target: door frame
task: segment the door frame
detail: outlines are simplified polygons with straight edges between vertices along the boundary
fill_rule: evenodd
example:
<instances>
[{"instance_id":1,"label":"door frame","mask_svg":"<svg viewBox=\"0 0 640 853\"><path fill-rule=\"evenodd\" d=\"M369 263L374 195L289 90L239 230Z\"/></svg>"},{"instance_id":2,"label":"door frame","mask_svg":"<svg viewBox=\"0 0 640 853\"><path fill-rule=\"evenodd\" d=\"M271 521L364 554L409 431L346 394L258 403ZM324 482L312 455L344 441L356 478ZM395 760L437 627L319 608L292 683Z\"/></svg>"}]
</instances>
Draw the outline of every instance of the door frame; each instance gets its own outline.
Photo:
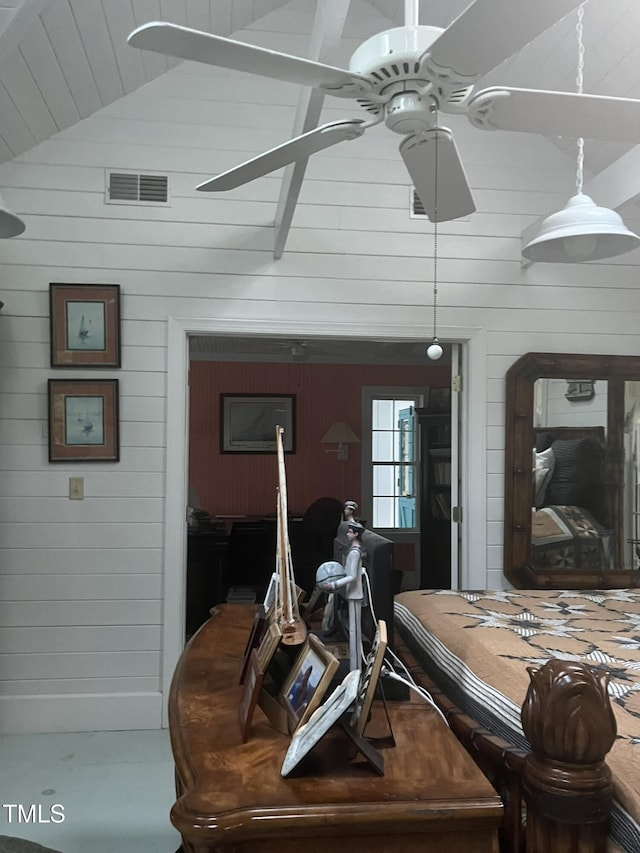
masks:
<instances>
[{"instance_id":1,"label":"door frame","mask_svg":"<svg viewBox=\"0 0 640 853\"><path fill-rule=\"evenodd\" d=\"M189 429L189 336L198 334L255 336L260 337L330 338L337 340L374 340L425 341L424 325L398 325L336 321L286 320L277 317L267 320L251 320L216 318L183 318L169 316L167 322L167 413L164 546L163 573L163 605L161 690L163 694L163 726L168 726L167 700L175 667L184 647L184 617L186 594L186 571ZM460 583L462 588L483 588L486 584L486 348L485 330L475 327L454 327L440 326L439 339L462 344L465 382L460 441L461 465L461 498L465 503L460 533L462 542ZM470 547L470 531L473 531L473 548ZM473 430L468 426L473 417Z\"/></svg>"}]
</instances>

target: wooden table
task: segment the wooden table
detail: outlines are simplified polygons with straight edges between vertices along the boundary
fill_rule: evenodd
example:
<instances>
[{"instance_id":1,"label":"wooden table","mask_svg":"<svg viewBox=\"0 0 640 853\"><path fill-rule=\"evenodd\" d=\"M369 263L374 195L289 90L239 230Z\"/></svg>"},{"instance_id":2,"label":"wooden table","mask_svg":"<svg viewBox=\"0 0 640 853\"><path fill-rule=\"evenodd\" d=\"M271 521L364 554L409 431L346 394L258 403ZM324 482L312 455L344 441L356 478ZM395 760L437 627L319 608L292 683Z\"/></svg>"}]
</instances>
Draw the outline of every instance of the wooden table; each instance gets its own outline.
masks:
<instances>
[{"instance_id":1,"label":"wooden table","mask_svg":"<svg viewBox=\"0 0 640 853\"><path fill-rule=\"evenodd\" d=\"M221 605L186 647L175 671L169 702L171 739L176 769L177 800L171 811L172 823L181 834L185 853L213 853L217 851L264 853L347 853L398 853L498 853L497 829L503 814L498 795L436 712L420 700L388 702L396 746L383 749L385 776L377 776L363 760L349 760L348 740L338 728L321 741L292 775L282 779L280 771L290 738L274 730L258 707L254 715L252 737L243 745L240 734L239 709L242 688L237 684L241 661L255 609L245 605Z\"/></svg>"}]
</instances>

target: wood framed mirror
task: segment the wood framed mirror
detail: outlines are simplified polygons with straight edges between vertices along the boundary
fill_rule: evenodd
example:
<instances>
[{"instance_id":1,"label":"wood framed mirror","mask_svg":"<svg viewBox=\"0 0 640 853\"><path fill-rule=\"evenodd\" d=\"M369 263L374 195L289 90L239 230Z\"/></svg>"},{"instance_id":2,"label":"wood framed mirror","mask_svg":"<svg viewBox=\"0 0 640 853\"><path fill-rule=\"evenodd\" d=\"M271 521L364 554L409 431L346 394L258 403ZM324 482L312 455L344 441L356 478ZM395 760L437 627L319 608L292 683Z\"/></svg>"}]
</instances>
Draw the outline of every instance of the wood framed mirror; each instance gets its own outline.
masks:
<instances>
[{"instance_id":1,"label":"wood framed mirror","mask_svg":"<svg viewBox=\"0 0 640 853\"><path fill-rule=\"evenodd\" d=\"M504 553L504 572L507 579L517 588L600 589L635 587L640 586L640 357L539 353L528 353L517 360L507 372L506 397Z\"/></svg>"}]
</instances>

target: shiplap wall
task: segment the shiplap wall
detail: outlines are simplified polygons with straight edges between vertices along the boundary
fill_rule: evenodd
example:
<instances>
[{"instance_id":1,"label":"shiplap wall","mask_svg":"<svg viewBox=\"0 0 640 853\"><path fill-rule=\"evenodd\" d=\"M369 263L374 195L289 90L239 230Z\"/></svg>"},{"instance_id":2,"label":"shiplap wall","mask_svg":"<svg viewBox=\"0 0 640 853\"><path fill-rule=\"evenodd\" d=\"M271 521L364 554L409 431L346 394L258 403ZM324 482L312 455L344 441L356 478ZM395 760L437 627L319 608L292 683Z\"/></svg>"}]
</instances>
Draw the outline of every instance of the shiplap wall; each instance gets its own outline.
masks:
<instances>
[{"instance_id":1,"label":"shiplap wall","mask_svg":"<svg viewBox=\"0 0 640 853\"><path fill-rule=\"evenodd\" d=\"M26 233L0 246L0 278L5 306L0 317L0 678L0 731L159 727L165 698L161 691L163 607L163 572L181 572L180 566L164 565L167 360L167 318L191 317L300 323L363 320L397 333L407 324L424 324L425 338L431 335L432 228L427 222L409 218L409 186L397 150L400 139L381 127L312 159L283 259L272 259L273 222L280 181L271 176L223 196L197 194L193 188L202 180L288 138L295 114L297 87L185 63L155 81L0 168L0 183L8 204L27 221ZM487 383L470 398L486 423L486 484L466 500L487 502L486 584L501 587L505 370L520 354L532 350L637 353L640 304L637 288L638 258L630 255L612 265L520 267L520 231L534 219L565 200L573 182L574 164L548 143L529 135L482 133L450 117L477 200L478 212L466 220L440 226L439 317L442 327L483 329L487 355L480 371ZM48 285L51 281L121 283L123 365L120 371L55 371L49 367ZM118 376L121 396L121 462L107 465L51 465L47 463L46 380L74 376ZM103 202L106 169L168 173L171 202L167 207L110 205ZM305 55L313 12L310 3L296 2L254 25L244 36L271 47ZM365 4L354 2L343 45L343 63L361 38L388 25ZM327 98L323 121L358 114L343 101ZM68 477L85 477L85 501L68 501Z\"/></svg>"}]
</instances>

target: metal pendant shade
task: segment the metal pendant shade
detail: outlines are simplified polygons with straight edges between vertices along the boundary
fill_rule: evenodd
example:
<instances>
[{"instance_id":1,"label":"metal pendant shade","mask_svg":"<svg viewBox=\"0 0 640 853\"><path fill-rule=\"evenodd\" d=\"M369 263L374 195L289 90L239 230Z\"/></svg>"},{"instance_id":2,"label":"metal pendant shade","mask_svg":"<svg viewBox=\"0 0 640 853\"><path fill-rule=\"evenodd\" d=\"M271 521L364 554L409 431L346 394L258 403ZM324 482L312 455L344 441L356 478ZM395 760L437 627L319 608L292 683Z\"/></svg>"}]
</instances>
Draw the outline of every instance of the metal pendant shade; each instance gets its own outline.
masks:
<instances>
[{"instance_id":1,"label":"metal pendant shade","mask_svg":"<svg viewBox=\"0 0 640 853\"><path fill-rule=\"evenodd\" d=\"M542 223L539 234L526 245L522 251L523 256L530 261L539 262L574 263L610 258L633 250L640 247L640 238L626 227L621 217L613 210L597 206L589 196L579 193L572 197L561 211L551 214Z\"/></svg>"},{"instance_id":2,"label":"metal pendant shade","mask_svg":"<svg viewBox=\"0 0 640 853\"><path fill-rule=\"evenodd\" d=\"M576 175L576 194L571 197L564 208L543 220L538 235L523 248L522 255L528 260L536 262L579 263L613 257L640 247L640 237L627 229L622 219L614 210L597 206L591 198L583 193L584 165L584 138L579 136ZM577 75L577 89L579 98L583 95L584 71L584 53L583 24L585 0L577 10L576 36L578 52Z\"/></svg>"},{"instance_id":3,"label":"metal pendant shade","mask_svg":"<svg viewBox=\"0 0 640 853\"><path fill-rule=\"evenodd\" d=\"M16 236L24 232L26 227L24 222L7 208L3 198L0 194L0 238L8 238Z\"/></svg>"}]
</instances>

